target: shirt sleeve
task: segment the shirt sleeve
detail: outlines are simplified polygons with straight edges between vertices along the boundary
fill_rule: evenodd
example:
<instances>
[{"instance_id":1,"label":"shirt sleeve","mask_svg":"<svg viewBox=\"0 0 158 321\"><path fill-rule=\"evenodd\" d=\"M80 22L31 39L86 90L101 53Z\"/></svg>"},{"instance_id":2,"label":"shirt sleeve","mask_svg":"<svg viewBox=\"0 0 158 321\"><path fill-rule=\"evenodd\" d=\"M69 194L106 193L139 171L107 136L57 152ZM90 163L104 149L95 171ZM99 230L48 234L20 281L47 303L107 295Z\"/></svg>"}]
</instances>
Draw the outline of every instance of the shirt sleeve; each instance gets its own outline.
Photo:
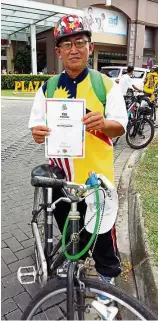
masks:
<instances>
[{"instance_id":1,"label":"shirt sleeve","mask_svg":"<svg viewBox=\"0 0 158 321\"><path fill-rule=\"evenodd\" d=\"M105 109L105 115L106 119L116 121L120 123L124 128L125 132L126 131L126 127L128 122L128 118L127 114L126 107L123 95L118 84L114 84L111 89L107 96L106 108Z\"/></svg>"},{"instance_id":2,"label":"shirt sleeve","mask_svg":"<svg viewBox=\"0 0 158 321\"><path fill-rule=\"evenodd\" d=\"M42 85L38 90L35 96L33 104L30 115L29 123L28 127L31 129L33 127L41 125L44 126L45 124L45 97L42 90Z\"/></svg>"}]
</instances>

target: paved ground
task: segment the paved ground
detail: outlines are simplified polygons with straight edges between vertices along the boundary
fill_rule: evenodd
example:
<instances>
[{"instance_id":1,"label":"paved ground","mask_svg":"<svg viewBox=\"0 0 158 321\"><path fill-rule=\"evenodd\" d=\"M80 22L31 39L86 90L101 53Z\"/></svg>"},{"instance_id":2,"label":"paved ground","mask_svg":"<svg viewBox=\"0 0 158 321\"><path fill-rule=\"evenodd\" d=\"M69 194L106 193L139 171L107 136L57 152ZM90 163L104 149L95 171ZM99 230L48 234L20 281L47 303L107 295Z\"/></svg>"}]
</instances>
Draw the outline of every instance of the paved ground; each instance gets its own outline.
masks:
<instances>
[{"instance_id":1,"label":"paved ground","mask_svg":"<svg viewBox=\"0 0 158 321\"><path fill-rule=\"evenodd\" d=\"M17 279L16 274L19 267L33 264L33 240L30 226L27 224L30 222L33 196L33 189L30 184L30 173L33 168L39 164L45 162L44 155L44 146L38 146L33 142L29 131L27 127L30 110L32 103L31 101L24 101L2 100L2 213L2 276L2 320L19 320L22 313L30 300L38 291L38 284L24 286L20 285ZM134 151L127 146L123 137L115 148L115 161L116 183L118 183L124 167L132 152Z\"/></svg>"}]
</instances>

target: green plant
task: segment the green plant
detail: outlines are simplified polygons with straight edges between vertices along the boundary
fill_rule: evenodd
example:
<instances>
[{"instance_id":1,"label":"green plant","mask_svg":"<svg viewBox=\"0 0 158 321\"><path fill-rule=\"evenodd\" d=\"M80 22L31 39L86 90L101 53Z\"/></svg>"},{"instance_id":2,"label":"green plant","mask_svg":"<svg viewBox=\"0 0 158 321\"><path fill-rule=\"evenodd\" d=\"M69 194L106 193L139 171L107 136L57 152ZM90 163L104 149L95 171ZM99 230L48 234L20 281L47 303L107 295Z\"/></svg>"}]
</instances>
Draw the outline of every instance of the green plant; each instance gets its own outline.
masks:
<instances>
[{"instance_id":1,"label":"green plant","mask_svg":"<svg viewBox=\"0 0 158 321\"><path fill-rule=\"evenodd\" d=\"M15 56L12 60L12 61L14 64L14 69L18 71L18 72L24 74L22 73L27 73L31 72L31 49L29 45L27 45L23 48L21 48L17 49Z\"/></svg>"},{"instance_id":2,"label":"green plant","mask_svg":"<svg viewBox=\"0 0 158 321\"><path fill-rule=\"evenodd\" d=\"M138 167L135 179L134 186L136 190L140 195L142 203L142 213L144 220L144 224L146 233L149 243L151 249L153 254L153 259L158 267L158 139L157 135L148 148L145 154Z\"/></svg>"},{"instance_id":3,"label":"green plant","mask_svg":"<svg viewBox=\"0 0 158 321\"><path fill-rule=\"evenodd\" d=\"M14 90L15 88L15 82L18 81L18 82L23 81L25 82L25 87L27 88L29 86L29 82L39 81L41 85L41 82L45 82L53 75L40 75L22 74L2 74L1 77L1 89L10 89Z\"/></svg>"},{"instance_id":4,"label":"green plant","mask_svg":"<svg viewBox=\"0 0 158 321\"><path fill-rule=\"evenodd\" d=\"M154 64L158 64L158 55L154 57L153 60Z\"/></svg>"}]
</instances>

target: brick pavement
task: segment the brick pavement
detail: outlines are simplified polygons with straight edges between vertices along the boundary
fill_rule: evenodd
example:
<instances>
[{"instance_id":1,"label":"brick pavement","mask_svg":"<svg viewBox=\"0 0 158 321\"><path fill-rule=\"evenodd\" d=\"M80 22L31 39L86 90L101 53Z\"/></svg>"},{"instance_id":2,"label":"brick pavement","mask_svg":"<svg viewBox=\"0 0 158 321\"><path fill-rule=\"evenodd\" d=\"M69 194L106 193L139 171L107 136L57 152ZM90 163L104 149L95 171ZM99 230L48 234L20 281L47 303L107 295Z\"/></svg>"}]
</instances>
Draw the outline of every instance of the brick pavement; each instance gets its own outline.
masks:
<instances>
[{"instance_id":1,"label":"brick pavement","mask_svg":"<svg viewBox=\"0 0 158 321\"><path fill-rule=\"evenodd\" d=\"M2 212L2 241L1 245L2 251L2 268L1 272L2 282L2 292L1 296L2 302L2 319L11 320L19 320L23 311L33 296L37 293L39 288L38 284L22 286L17 279L16 274L19 267L33 264L33 242L31 229L29 224L31 215L33 196L33 189L30 184L30 173L33 168L39 164L46 162L44 155L44 146L39 146L33 142L29 131L27 127L30 110L32 103L31 101L26 101L2 100ZM116 183L118 183L125 164L133 151L127 146L124 138L123 137L115 148L115 161ZM60 313L60 318L62 318L61 308Z\"/></svg>"}]
</instances>

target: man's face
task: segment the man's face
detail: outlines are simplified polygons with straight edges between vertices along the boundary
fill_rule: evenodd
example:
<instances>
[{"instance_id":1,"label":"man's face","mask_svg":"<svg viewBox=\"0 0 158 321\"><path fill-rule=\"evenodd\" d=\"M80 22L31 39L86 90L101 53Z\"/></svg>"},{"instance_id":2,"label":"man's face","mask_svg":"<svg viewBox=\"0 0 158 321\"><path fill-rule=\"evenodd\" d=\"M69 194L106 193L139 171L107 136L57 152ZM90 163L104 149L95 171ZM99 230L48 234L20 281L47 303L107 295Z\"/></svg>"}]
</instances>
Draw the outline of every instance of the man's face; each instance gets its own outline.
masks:
<instances>
[{"instance_id":1,"label":"man's face","mask_svg":"<svg viewBox=\"0 0 158 321\"><path fill-rule=\"evenodd\" d=\"M89 55L92 54L94 48L94 44L89 42L89 41L87 36L83 34L80 35L75 35L68 37L66 37L60 42L59 47L56 47L56 52L59 58L62 59L65 68L74 71L78 71L83 70L84 67L86 67Z\"/></svg>"}]
</instances>

